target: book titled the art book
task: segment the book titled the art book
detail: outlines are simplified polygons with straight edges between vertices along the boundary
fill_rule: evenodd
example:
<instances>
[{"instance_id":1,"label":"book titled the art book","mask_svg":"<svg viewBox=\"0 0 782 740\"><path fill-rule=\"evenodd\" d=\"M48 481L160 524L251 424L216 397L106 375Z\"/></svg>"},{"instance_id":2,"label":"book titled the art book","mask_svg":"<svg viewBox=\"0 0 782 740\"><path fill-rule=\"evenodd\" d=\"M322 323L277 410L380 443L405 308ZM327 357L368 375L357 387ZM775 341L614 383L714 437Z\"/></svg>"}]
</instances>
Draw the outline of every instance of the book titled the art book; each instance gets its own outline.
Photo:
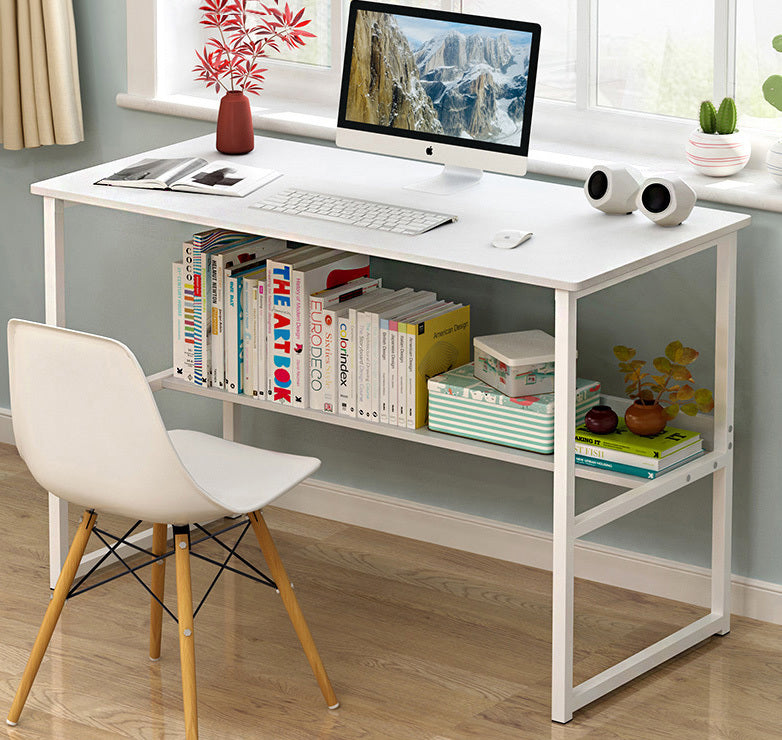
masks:
<instances>
[{"instance_id":1,"label":"book titled the art book","mask_svg":"<svg viewBox=\"0 0 782 740\"><path fill-rule=\"evenodd\" d=\"M143 159L107 177L99 180L94 184L138 188L170 190L239 197L243 197L281 176L279 171L257 168L226 161L208 161L202 158L175 158L173 159Z\"/></svg>"}]
</instances>

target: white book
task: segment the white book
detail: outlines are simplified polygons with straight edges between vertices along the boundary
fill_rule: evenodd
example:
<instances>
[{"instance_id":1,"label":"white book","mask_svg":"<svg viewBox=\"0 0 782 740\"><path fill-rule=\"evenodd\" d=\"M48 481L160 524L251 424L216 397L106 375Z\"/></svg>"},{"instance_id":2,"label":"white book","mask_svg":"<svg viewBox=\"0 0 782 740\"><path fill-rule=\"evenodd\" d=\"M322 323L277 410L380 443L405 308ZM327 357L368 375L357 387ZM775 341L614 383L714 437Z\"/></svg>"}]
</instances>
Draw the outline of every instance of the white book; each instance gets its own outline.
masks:
<instances>
[{"instance_id":1,"label":"white book","mask_svg":"<svg viewBox=\"0 0 782 740\"><path fill-rule=\"evenodd\" d=\"M369 329L369 420L377 424L381 419L381 394L383 399L382 405L386 408L386 424L387 420L387 352L381 354L381 340L380 321L432 302L436 299L436 294L431 291L418 291L402 297L396 301L392 301L366 313Z\"/></svg>"},{"instance_id":2,"label":"white book","mask_svg":"<svg viewBox=\"0 0 782 740\"><path fill-rule=\"evenodd\" d=\"M209 252L209 298L211 314L210 319L210 384L214 387L225 389L225 281L224 272L226 267L233 264L238 257L244 254L251 257L279 255L287 253L285 240L263 237L255 241Z\"/></svg>"},{"instance_id":3,"label":"white book","mask_svg":"<svg viewBox=\"0 0 782 740\"><path fill-rule=\"evenodd\" d=\"M336 402L334 396L334 369L333 316L327 317L325 312L331 308L372 291L381 286L381 278L358 278L342 286L313 293L309 299L309 331L308 352L309 358L308 375L310 408L336 414ZM332 341L327 345L327 336L330 332ZM329 401L325 400L328 393Z\"/></svg>"},{"instance_id":4,"label":"white book","mask_svg":"<svg viewBox=\"0 0 782 740\"><path fill-rule=\"evenodd\" d=\"M328 413L338 413L347 414L348 362L347 358L348 338L339 334L339 320L347 316L350 307L363 307L393 293L391 289L379 287L367 293L326 309L323 313L324 333L324 411ZM344 398L340 395L344 390ZM340 405L345 403L345 409Z\"/></svg>"},{"instance_id":5,"label":"white book","mask_svg":"<svg viewBox=\"0 0 782 740\"><path fill-rule=\"evenodd\" d=\"M369 309L362 310L350 309L349 313L355 335L356 359L356 412L357 418L372 421L371 394L372 369L375 364L371 347L371 326ZM398 305L400 301L413 294L413 289L408 287L397 291L386 300L371 306L372 310L380 310L393 305Z\"/></svg>"},{"instance_id":6,"label":"white book","mask_svg":"<svg viewBox=\"0 0 782 740\"><path fill-rule=\"evenodd\" d=\"M172 301L173 357L173 377L178 378L184 377L185 354L184 325L184 266L182 260L172 263Z\"/></svg>"},{"instance_id":7,"label":"white book","mask_svg":"<svg viewBox=\"0 0 782 740\"><path fill-rule=\"evenodd\" d=\"M406 427L407 423L407 396L408 392L407 377L407 359L408 353L407 322L412 321L433 309L446 305L447 301L441 300L429 306L422 307L407 315L397 317L394 329L396 334L397 356L396 366L397 416L397 426ZM391 321L389 326L391 330Z\"/></svg>"},{"instance_id":8,"label":"white book","mask_svg":"<svg viewBox=\"0 0 782 740\"><path fill-rule=\"evenodd\" d=\"M408 313L436 301L436 293L429 291L419 291L398 305L386 307L378 313L370 314L371 344L372 356L375 360L371 381L372 421L377 420L382 423L390 423L390 385L389 374L390 368L389 345L389 320ZM396 417L392 423L396 424Z\"/></svg>"},{"instance_id":9,"label":"white book","mask_svg":"<svg viewBox=\"0 0 782 740\"><path fill-rule=\"evenodd\" d=\"M309 300L311 294L347 282L351 279L368 276L369 268L369 257L365 255L335 251L314 262L294 267L291 274L292 296L292 344L291 361L292 383L292 405L309 409Z\"/></svg>"},{"instance_id":10,"label":"white book","mask_svg":"<svg viewBox=\"0 0 782 740\"><path fill-rule=\"evenodd\" d=\"M356 361L357 355L355 326L351 316L351 312L355 315L356 307L367 307L381 302L396 291L386 293L386 289L379 289L364 298L370 299L365 303L358 304L351 302L351 306L339 312L337 321L338 357L339 413L353 418L357 417L356 400L356 376L357 368ZM363 299L353 299L359 301Z\"/></svg>"},{"instance_id":11,"label":"white book","mask_svg":"<svg viewBox=\"0 0 782 740\"><path fill-rule=\"evenodd\" d=\"M266 274L266 269L264 268L242 276L242 284L241 297L243 309L241 324L244 340L243 344L242 365L243 378L242 389L242 394L254 397L259 397L258 372L257 368L259 353L259 346L260 338L257 332L259 303L259 285L265 284ZM265 333L262 338L265 344Z\"/></svg>"},{"instance_id":12,"label":"white book","mask_svg":"<svg viewBox=\"0 0 782 740\"><path fill-rule=\"evenodd\" d=\"M298 248L283 256L270 260L267 265L267 284L265 293L267 330L267 376L266 399L285 404L292 402L291 388L292 384L292 335L293 331L292 274L292 267L315 261L334 251L323 247L306 246Z\"/></svg>"}]
</instances>

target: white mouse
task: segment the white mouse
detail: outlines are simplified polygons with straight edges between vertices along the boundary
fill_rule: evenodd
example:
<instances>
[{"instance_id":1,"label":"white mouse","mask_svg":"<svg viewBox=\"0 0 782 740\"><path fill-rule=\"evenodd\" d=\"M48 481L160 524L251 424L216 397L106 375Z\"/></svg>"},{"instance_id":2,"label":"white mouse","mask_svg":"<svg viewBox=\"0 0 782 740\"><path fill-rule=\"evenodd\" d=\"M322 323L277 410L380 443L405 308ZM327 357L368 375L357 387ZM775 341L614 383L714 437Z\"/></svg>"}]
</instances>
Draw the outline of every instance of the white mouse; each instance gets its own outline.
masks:
<instances>
[{"instance_id":1,"label":"white mouse","mask_svg":"<svg viewBox=\"0 0 782 740\"><path fill-rule=\"evenodd\" d=\"M497 233L493 238L491 243L494 248L511 249L516 247L528 240L533 234L530 232L525 232L518 230L505 230Z\"/></svg>"}]
</instances>

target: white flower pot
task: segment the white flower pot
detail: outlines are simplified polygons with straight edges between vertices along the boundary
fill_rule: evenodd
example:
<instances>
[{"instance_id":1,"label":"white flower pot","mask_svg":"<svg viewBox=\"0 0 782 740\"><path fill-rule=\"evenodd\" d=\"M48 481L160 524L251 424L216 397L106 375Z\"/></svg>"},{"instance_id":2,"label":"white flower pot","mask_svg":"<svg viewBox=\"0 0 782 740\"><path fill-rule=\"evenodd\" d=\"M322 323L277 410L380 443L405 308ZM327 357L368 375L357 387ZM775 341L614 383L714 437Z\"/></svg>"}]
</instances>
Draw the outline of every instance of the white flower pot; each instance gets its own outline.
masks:
<instances>
[{"instance_id":1,"label":"white flower pot","mask_svg":"<svg viewBox=\"0 0 782 740\"><path fill-rule=\"evenodd\" d=\"M782 185L782 140L778 140L769 148L766 159L766 163L768 171L772 178L778 183Z\"/></svg>"},{"instance_id":2,"label":"white flower pot","mask_svg":"<svg viewBox=\"0 0 782 740\"><path fill-rule=\"evenodd\" d=\"M686 148L687 158L690 164L701 173L709 176L720 177L734 174L742 169L748 163L751 152L751 147L747 136L741 132L736 132L732 134L706 134L697 128L689 137Z\"/></svg>"}]
</instances>

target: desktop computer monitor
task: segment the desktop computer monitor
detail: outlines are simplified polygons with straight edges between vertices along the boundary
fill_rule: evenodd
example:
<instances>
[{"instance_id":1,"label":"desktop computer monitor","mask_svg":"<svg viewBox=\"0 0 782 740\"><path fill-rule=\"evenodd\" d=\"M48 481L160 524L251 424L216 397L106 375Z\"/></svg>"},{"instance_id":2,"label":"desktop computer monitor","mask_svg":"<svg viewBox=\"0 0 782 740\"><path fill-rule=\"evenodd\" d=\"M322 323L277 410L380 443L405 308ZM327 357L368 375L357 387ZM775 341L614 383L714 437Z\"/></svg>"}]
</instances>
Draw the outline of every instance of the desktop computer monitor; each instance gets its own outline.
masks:
<instances>
[{"instance_id":1,"label":"desktop computer monitor","mask_svg":"<svg viewBox=\"0 0 782 740\"><path fill-rule=\"evenodd\" d=\"M407 186L415 189L447 193L478 181L484 170L516 175L525 175L540 37L539 24L357 0L352 1L349 14L336 140L337 146L445 164L442 174L427 183Z\"/></svg>"}]
</instances>

